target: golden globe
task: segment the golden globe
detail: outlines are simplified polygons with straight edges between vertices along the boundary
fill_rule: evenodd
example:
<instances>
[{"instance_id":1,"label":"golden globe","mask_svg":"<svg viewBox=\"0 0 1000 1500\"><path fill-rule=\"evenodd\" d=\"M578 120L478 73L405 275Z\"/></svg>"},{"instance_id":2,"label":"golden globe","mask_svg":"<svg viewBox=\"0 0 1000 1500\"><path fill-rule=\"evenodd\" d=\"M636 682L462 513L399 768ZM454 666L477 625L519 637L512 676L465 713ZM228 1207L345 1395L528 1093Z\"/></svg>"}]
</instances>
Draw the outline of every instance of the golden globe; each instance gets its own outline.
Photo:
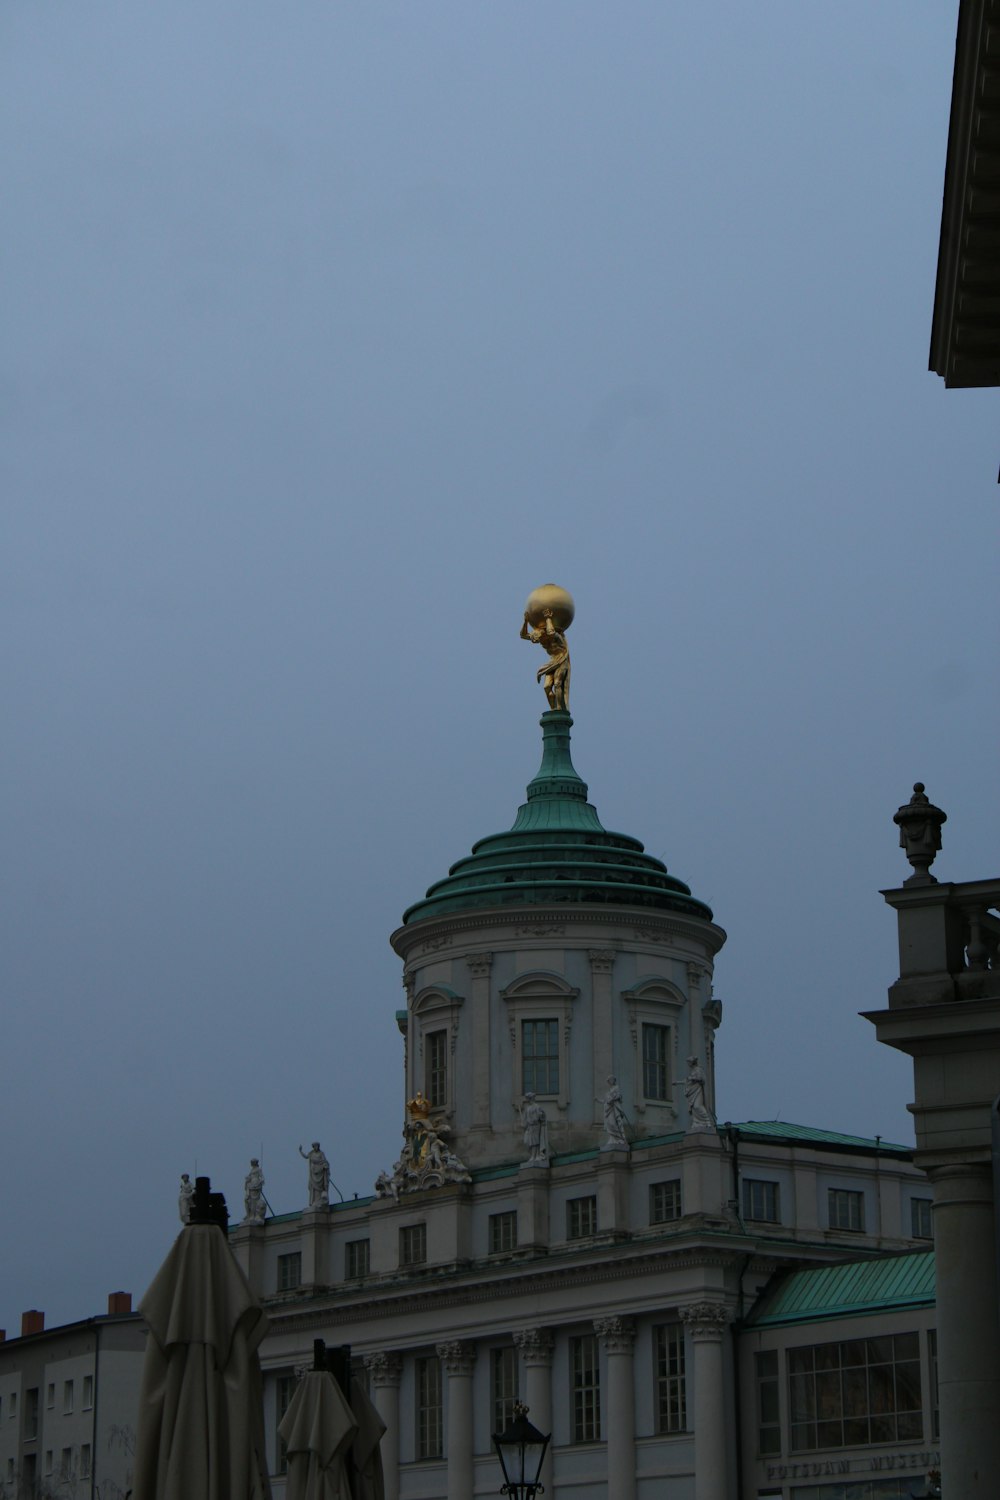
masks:
<instances>
[{"instance_id":1,"label":"golden globe","mask_svg":"<svg viewBox=\"0 0 1000 1500\"><path fill-rule=\"evenodd\" d=\"M565 631L574 620L575 608L573 599L569 592L552 583L547 583L533 590L526 602L525 611L528 622L535 629L540 628L544 620L544 610L550 610L553 623L558 630Z\"/></svg>"}]
</instances>

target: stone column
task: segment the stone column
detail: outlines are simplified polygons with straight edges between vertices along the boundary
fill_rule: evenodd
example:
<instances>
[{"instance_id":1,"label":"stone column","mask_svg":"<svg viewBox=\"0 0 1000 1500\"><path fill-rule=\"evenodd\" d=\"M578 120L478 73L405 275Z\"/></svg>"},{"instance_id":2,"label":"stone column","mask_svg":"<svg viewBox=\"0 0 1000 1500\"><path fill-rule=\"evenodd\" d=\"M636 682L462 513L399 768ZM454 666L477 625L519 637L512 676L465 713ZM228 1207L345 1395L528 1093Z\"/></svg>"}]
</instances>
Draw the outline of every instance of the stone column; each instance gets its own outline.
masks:
<instances>
[{"instance_id":1,"label":"stone column","mask_svg":"<svg viewBox=\"0 0 1000 1500\"><path fill-rule=\"evenodd\" d=\"M944 1492L975 1500L995 1494L1000 1474L1000 1354L998 1350L992 1181L990 1165L966 1164L928 1168L934 1191L934 1249L936 1258L938 1366L942 1460L942 1484Z\"/></svg>"},{"instance_id":2,"label":"stone column","mask_svg":"<svg viewBox=\"0 0 1000 1500\"><path fill-rule=\"evenodd\" d=\"M612 976L615 954L613 950L587 950L591 970L593 1059L593 1119L596 1124L603 1123L602 1101L608 1089L607 1078L616 1072L613 1056L612 999Z\"/></svg>"},{"instance_id":3,"label":"stone column","mask_svg":"<svg viewBox=\"0 0 1000 1500\"><path fill-rule=\"evenodd\" d=\"M633 1350L635 1331L633 1321L616 1316L595 1319L593 1328L605 1346L607 1366L607 1397L605 1421L608 1483L608 1500L636 1500L636 1461Z\"/></svg>"},{"instance_id":4,"label":"stone column","mask_svg":"<svg viewBox=\"0 0 1000 1500\"><path fill-rule=\"evenodd\" d=\"M679 1308L680 1315L690 1334L694 1349L694 1385L693 1418L695 1445L695 1500L728 1500L728 1455L731 1442L727 1432L724 1384L723 1336L732 1315L722 1302L700 1301Z\"/></svg>"},{"instance_id":5,"label":"stone column","mask_svg":"<svg viewBox=\"0 0 1000 1500\"><path fill-rule=\"evenodd\" d=\"M487 1130L490 1126L490 974L494 955L488 951L468 954L466 959L472 979L471 998L472 1057L474 1061L472 1081L471 1124L474 1129Z\"/></svg>"},{"instance_id":6,"label":"stone column","mask_svg":"<svg viewBox=\"0 0 1000 1500\"><path fill-rule=\"evenodd\" d=\"M525 1374L525 1387L522 1399L528 1408L529 1420L541 1432L546 1435L552 1432L551 1371L553 1356L553 1338L547 1328L524 1328L513 1333L513 1340L519 1351ZM541 1477L547 1495L552 1497L552 1443L546 1451Z\"/></svg>"},{"instance_id":7,"label":"stone column","mask_svg":"<svg viewBox=\"0 0 1000 1500\"><path fill-rule=\"evenodd\" d=\"M437 1344L436 1351L448 1375L447 1404L447 1500L469 1500L473 1493L473 1447L472 1378L475 1360L475 1343L454 1340Z\"/></svg>"},{"instance_id":8,"label":"stone column","mask_svg":"<svg viewBox=\"0 0 1000 1500\"><path fill-rule=\"evenodd\" d=\"M399 1500L399 1394L401 1363L397 1354L389 1351L377 1351L363 1356L373 1395L373 1402L387 1429L380 1443L384 1475L385 1500Z\"/></svg>"}]
</instances>

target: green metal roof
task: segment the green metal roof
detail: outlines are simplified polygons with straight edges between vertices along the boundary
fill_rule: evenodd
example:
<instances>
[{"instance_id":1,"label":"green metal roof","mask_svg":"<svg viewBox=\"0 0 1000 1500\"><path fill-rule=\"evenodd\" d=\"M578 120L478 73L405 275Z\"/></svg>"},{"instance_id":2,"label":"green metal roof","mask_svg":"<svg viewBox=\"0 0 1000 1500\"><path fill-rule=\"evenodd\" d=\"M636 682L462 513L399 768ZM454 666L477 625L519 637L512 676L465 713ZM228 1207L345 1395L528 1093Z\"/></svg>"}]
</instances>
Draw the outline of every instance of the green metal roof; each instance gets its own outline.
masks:
<instances>
[{"instance_id":1,"label":"green metal roof","mask_svg":"<svg viewBox=\"0 0 1000 1500\"><path fill-rule=\"evenodd\" d=\"M771 1279L746 1319L747 1326L761 1327L818 1320L854 1314L866 1314L889 1309L931 1305L935 1299L935 1261L933 1249L923 1251L779 1273Z\"/></svg>"},{"instance_id":2,"label":"green metal roof","mask_svg":"<svg viewBox=\"0 0 1000 1500\"><path fill-rule=\"evenodd\" d=\"M890 1154L900 1154L911 1157L914 1148L874 1138L851 1135L778 1121L750 1121L733 1124L731 1128L739 1131L743 1138L772 1139L826 1148L843 1148Z\"/></svg>"},{"instance_id":3,"label":"green metal roof","mask_svg":"<svg viewBox=\"0 0 1000 1500\"><path fill-rule=\"evenodd\" d=\"M643 844L630 836L605 830L573 765L570 752L571 716L559 710L542 714L543 747L541 764L510 831L480 839L470 854L452 866L447 877L430 886L425 897L403 913L404 925L440 915L487 907L565 903L619 905L684 913L711 921L711 908L692 897L689 887L668 873L663 862L645 853Z\"/></svg>"}]
</instances>

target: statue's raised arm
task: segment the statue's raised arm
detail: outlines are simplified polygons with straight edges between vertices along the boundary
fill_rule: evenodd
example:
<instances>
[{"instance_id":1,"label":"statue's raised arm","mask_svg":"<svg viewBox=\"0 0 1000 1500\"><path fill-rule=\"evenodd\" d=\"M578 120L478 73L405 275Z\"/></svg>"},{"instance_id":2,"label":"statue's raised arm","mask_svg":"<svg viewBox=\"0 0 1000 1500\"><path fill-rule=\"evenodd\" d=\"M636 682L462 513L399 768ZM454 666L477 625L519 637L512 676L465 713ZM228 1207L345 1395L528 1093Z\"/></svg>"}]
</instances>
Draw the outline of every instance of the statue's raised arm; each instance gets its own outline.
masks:
<instances>
[{"instance_id":1,"label":"statue's raised arm","mask_svg":"<svg viewBox=\"0 0 1000 1500\"><path fill-rule=\"evenodd\" d=\"M542 646L549 659L537 672L537 678L543 685L550 710L569 711L570 659L565 634L574 618L575 608L572 597L568 592L553 584L546 584L533 591L527 601L520 633L520 638Z\"/></svg>"}]
</instances>

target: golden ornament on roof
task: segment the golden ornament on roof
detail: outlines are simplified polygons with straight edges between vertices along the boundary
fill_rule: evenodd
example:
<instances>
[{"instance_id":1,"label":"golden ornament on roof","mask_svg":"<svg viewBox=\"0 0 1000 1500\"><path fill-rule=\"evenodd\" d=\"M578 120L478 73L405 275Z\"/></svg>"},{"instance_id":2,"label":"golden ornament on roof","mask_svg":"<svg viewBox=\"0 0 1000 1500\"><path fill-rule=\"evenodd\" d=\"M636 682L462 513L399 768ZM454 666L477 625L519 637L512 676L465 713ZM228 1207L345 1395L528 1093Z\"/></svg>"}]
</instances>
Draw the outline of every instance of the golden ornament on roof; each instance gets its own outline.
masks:
<instances>
[{"instance_id":1,"label":"golden ornament on roof","mask_svg":"<svg viewBox=\"0 0 1000 1500\"><path fill-rule=\"evenodd\" d=\"M570 627L575 613L574 602L569 592L550 582L533 590L526 603L520 637L543 647L549 659L537 672L536 677L543 685L550 711L569 711L570 658L564 632Z\"/></svg>"}]
</instances>

